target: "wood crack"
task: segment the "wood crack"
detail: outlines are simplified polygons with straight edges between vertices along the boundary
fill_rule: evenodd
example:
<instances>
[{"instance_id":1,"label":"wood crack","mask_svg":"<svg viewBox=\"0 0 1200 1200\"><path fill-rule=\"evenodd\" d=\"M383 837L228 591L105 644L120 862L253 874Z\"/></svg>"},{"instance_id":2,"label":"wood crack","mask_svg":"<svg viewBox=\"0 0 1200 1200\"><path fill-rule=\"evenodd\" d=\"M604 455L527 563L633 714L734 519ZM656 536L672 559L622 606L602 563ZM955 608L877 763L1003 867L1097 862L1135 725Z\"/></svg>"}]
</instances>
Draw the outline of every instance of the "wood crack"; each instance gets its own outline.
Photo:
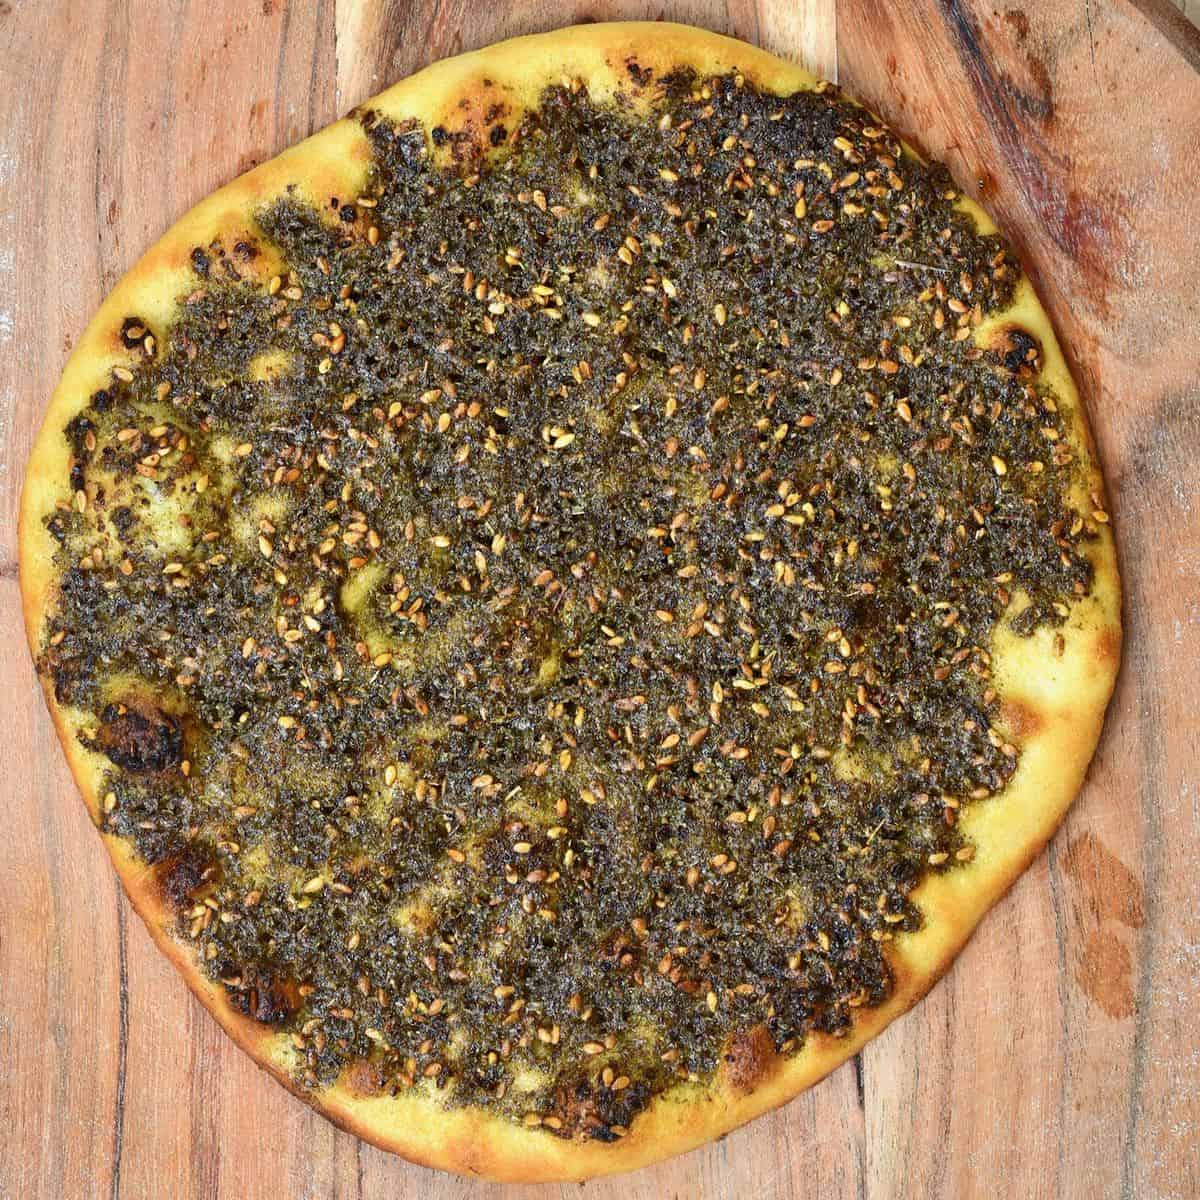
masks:
<instances>
[{"instance_id":1,"label":"wood crack","mask_svg":"<svg viewBox=\"0 0 1200 1200\"><path fill-rule=\"evenodd\" d=\"M110 1176L110 1200L118 1200L120 1194L128 1053L129 1013L127 929L127 915L123 897L118 890L116 895L119 974L119 1015L117 1080L114 1113L112 1158Z\"/></svg>"}]
</instances>

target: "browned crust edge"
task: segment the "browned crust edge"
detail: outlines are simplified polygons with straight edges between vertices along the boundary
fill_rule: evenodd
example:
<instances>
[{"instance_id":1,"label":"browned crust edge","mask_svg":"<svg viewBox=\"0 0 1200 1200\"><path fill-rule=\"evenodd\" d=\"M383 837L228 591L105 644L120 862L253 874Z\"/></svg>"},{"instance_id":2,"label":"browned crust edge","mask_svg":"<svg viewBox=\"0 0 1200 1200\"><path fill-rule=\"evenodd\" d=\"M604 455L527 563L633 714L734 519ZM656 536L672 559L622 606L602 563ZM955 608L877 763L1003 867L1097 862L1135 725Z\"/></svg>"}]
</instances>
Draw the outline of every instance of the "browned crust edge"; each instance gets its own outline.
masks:
<instances>
[{"instance_id":1,"label":"browned crust edge","mask_svg":"<svg viewBox=\"0 0 1200 1200\"><path fill-rule=\"evenodd\" d=\"M529 1181L578 1180L633 1169L691 1149L794 1097L839 1065L922 997L946 970L988 908L1004 894L1056 829L1081 783L1098 739L1121 656L1120 590L1112 535L1105 524L1091 550L1097 576L1092 595L1075 607L1058 643L1051 632L1000 642L995 655L998 682L1023 758L1003 796L968 808L962 825L977 847L975 861L924 881L914 896L927 917L923 929L896 942L889 956L895 979L895 992L883 1006L861 1011L847 1037L812 1036L798 1054L784 1061L753 1037L741 1044L711 1086L681 1086L656 1100L621 1141L610 1144L569 1140L520 1126L480 1108L445 1108L433 1092L416 1089L396 1097L367 1095L343 1082L318 1092L303 1089L289 1075L287 1038L235 1010L222 987L203 975L188 945L175 937L176 916L163 900L152 869L136 858L128 841L102 835L126 890L158 946L233 1040L292 1091L341 1127L419 1164L495 1179ZM36 658L55 580L52 546L42 523L66 474L62 427L128 355L112 334L129 311L165 322L187 280L190 249L224 235L227 245L253 227L253 209L294 182L313 200L353 194L365 171L368 149L358 124L345 119L236 180L191 210L144 255L110 294L79 342L64 371L29 460L19 519L21 585L27 637ZM429 67L367 103L390 116L483 131L483 100L503 93L509 113L535 101L542 86L566 76L583 77L595 91L639 96L627 67L630 59L661 74L679 64L710 73L737 68L761 86L784 93L816 85L809 73L750 46L691 27L658 22L587 25L510 41ZM1075 450L1088 464L1088 490L1104 495L1085 415L1051 327L1027 282L1003 321L1020 320L1043 344L1042 379L1054 387L1070 416ZM96 822L101 765L80 743L73 715L60 709L44 681L47 703L74 777ZM962 202L984 229L991 223L972 203ZM269 254L256 267L270 273Z\"/></svg>"}]
</instances>

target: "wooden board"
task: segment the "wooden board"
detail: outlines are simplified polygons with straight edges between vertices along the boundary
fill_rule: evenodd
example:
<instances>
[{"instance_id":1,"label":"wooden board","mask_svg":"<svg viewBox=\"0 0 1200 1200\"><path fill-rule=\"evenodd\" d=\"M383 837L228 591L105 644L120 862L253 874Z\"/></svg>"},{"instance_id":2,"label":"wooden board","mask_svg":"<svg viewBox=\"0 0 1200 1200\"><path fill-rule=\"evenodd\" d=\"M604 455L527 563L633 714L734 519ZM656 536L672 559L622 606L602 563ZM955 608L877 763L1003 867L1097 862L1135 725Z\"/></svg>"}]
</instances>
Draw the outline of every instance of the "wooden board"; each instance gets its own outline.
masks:
<instances>
[{"instance_id":1,"label":"wooden board","mask_svg":"<svg viewBox=\"0 0 1200 1200\"><path fill-rule=\"evenodd\" d=\"M174 1197L586 1197L590 1200L672 1197L1189 1197L1200 1194L1200 917L1200 748L1192 701L1200 667L1200 376L1195 363L1200 304L1200 36L1164 4L1126 0L805 0L295 0L0 0L0 676L8 718L0 752L0 794L9 823L0 845L0 1198ZM723 1142L634 1177L576 1187L527 1189L471 1184L407 1165L335 1130L265 1077L221 1035L131 917L56 746L19 630L14 514L27 450L67 351L108 287L169 222L210 190L434 57L573 20L663 16L737 34L835 77L952 169L1016 237L1078 369L1108 473L1126 586L1125 666L1090 780L1061 833L984 925L945 981L919 1007L818 1088Z\"/></svg>"}]
</instances>

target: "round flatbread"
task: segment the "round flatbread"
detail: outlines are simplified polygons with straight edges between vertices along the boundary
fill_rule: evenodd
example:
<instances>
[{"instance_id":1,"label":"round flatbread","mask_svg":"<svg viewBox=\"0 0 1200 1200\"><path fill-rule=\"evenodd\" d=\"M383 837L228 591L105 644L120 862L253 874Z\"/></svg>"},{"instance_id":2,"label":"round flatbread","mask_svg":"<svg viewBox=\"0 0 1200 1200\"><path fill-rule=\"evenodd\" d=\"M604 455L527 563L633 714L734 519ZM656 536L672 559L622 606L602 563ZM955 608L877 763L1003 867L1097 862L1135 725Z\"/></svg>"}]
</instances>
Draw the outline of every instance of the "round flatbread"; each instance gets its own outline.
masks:
<instances>
[{"instance_id":1,"label":"round flatbread","mask_svg":"<svg viewBox=\"0 0 1200 1200\"><path fill-rule=\"evenodd\" d=\"M135 907L202 1002L257 1062L340 1125L420 1163L498 1179L578 1179L634 1168L715 1138L817 1081L920 998L1061 820L1092 756L1120 657L1119 585L1103 490L1077 391L1028 279L985 215L874 117L798 67L733 40L675 25L615 23L520 39L432 66L201 202L144 255L102 305L68 362L29 462L19 528L27 631L65 754Z\"/></svg>"}]
</instances>

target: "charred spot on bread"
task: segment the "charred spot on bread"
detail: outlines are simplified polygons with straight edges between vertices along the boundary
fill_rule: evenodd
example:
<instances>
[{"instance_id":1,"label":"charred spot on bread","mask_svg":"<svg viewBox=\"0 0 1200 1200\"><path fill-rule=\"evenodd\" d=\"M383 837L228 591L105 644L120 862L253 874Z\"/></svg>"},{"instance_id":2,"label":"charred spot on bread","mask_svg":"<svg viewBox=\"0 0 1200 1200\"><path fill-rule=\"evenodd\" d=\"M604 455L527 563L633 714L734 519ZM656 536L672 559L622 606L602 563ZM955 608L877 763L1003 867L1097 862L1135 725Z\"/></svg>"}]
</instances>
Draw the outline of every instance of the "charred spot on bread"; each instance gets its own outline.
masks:
<instances>
[{"instance_id":1,"label":"charred spot on bread","mask_svg":"<svg viewBox=\"0 0 1200 1200\"><path fill-rule=\"evenodd\" d=\"M1095 653L1097 661L1104 666L1109 666L1117 662L1121 656L1122 642L1120 629L1107 625L1100 630L1095 639Z\"/></svg>"},{"instance_id":2,"label":"charred spot on bread","mask_svg":"<svg viewBox=\"0 0 1200 1200\"><path fill-rule=\"evenodd\" d=\"M1036 737L1044 727L1045 719L1041 712L1032 704L1015 696L1005 697L1001 707L1001 717L1012 738L1020 742Z\"/></svg>"},{"instance_id":3,"label":"charred spot on bread","mask_svg":"<svg viewBox=\"0 0 1200 1200\"><path fill-rule=\"evenodd\" d=\"M219 865L210 848L194 843L190 843L177 854L162 861L156 865L160 890L164 899L176 910L182 909L200 899L205 892L217 884L219 873Z\"/></svg>"},{"instance_id":4,"label":"charred spot on bread","mask_svg":"<svg viewBox=\"0 0 1200 1200\"><path fill-rule=\"evenodd\" d=\"M386 1080L383 1071L372 1061L364 1058L354 1061L342 1075L341 1082L348 1092L356 1096L369 1097L378 1095L384 1091Z\"/></svg>"},{"instance_id":5,"label":"charred spot on bread","mask_svg":"<svg viewBox=\"0 0 1200 1200\"><path fill-rule=\"evenodd\" d=\"M145 322L134 316L124 318L121 328L121 339L126 348L133 348L140 347L149 330Z\"/></svg>"},{"instance_id":6,"label":"charred spot on bread","mask_svg":"<svg viewBox=\"0 0 1200 1200\"><path fill-rule=\"evenodd\" d=\"M284 974L267 969L249 968L225 985L234 1007L262 1025L278 1025L284 1023L301 1007L302 999L297 983Z\"/></svg>"},{"instance_id":7,"label":"charred spot on bread","mask_svg":"<svg viewBox=\"0 0 1200 1200\"><path fill-rule=\"evenodd\" d=\"M650 1098L644 1082L633 1083L628 1076L618 1074L615 1068L608 1067L595 1074L581 1075L561 1080L555 1088L551 1109L542 1120L543 1127L563 1138L576 1138L611 1143L619 1139Z\"/></svg>"},{"instance_id":8,"label":"charred spot on bread","mask_svg":"<svg viewBox=\"0 0 1200 1200\"><path fill-rule=\"evenodd\" d=\"M1022 326L1015 324L1008 324L1000 332L997 347L1006 369L1014 374L1024 371L1035 374L1040 370L1042 361L1042 347L1036 336Z\"/></svg>"},{"instance_id":9,"label":"charred spot on bread","mask_svg":"<svg viewBox=\"0 0 1200 1200\"><path fill-rule=\"evenodd\" d=\"M754 1091L779 1068L780 1060L775 1045L767 1028L762 1025L757 1025L748 1030L739 1031L732 1035L722 1056L724 1076L735 1091L746 1093Z\"/></svg>"},{"instance_id":10,"label":"charred spot on bread","mask_svg":"<svg viewBox=\"0 0 1200 1200\"><path fill-rule=\"evenodd\" d=\"M625 63L626 71L637 87L644 88L650 83L654 76L653 70L648 67L641 66L635 57L628 57Z\"/></svg>"},{"instance_id":11,"label":"charred spot on bread","mask_svg":"<svg viewBox=\"0 0 1200 1200\"><path fill-rule=\"evenodd\" d=\"M99 727L90 747L107 756L113 764L131 774L158 773L177 767L182 762L184 741L182 726L175 717L144 700L139 699L128 704L109 703L102 712Z\"/></svg>"}]
</instances>

